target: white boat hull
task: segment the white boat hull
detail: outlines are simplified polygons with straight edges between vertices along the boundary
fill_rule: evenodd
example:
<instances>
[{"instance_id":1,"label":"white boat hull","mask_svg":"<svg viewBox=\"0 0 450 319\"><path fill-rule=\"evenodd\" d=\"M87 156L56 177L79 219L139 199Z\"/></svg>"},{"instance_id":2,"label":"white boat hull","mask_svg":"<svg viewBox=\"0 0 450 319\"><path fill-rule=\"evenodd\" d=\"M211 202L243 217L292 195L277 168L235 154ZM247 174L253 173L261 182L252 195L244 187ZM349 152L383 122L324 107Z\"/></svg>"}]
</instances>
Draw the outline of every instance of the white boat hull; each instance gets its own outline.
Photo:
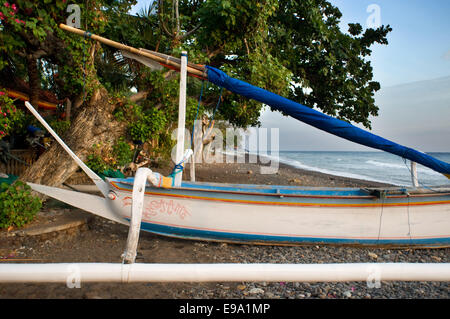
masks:
<instances>
[{"instance_id":1,"label":"white boat hull","mask_svg":"<svg viewBox=\"0 0 450 319\"><path fill-rule=\"evenodd\" d=\"M151 232L173 237L223 241L274 244L340 244L363 245L418 246L432 247L449 245L450 236L450 194L439 196L431 199L421 197L406 204L404 198L392 199L375 199L370 196L348 196L347 200L343 196L327 197L308 196L298 197L290 197L288 202L283 195L277 196L256 195L243 192L230 192L227 196L207 190L181 188L181 189L164 190L148 187L145 196L142 215L142 229ZM116 196L111 205L117 214L128 220L131 216L131 192L126 183L113 182L110 189Z\"/></svg>"}]
</instances>

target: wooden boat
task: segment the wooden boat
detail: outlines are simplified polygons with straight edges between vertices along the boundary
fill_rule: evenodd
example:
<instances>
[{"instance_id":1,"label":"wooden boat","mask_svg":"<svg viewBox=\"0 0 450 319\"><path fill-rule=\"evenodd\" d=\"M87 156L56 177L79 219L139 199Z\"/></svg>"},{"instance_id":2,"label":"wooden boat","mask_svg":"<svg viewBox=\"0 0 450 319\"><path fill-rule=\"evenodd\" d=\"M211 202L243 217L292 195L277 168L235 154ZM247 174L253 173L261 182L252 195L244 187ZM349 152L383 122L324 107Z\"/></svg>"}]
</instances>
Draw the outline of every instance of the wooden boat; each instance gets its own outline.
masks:
<instances>
[{"instance_id":1,"label":"wooden boat","mask_svg":"<svg viewBox=\"0 0 450 319\"><path fill-rule=\"evenodd\" d=\"M148 169L138 171L135 178L102 180L75 155L32 108L30 103L26 105L95 183L104 197L28 183L34 190L103 217L126 224L138 223L141 229L161 235L189 239L247 243L295 245L300 244L323 244L385 246L440 247L450 246L450 188L436 188L429 190L413 187L409 189L308 188L302 187L205 183L181 181L174 183ZM364 145L384 150L422 164L450 177L450 165L423 153L399 145L308 108L258 88L251 94L247 84L227 77L215 68L190 67L181 63L180 67L182 75L190 72L245 96L256 99L279 109L307 123L334 134ZM92 38L139 55L143 58L150 58L164 65L172 66L179 62L158 56L152 57L151 51L142 51L90 34ZM62 28L84 35L84 31L65 26Z\"/></svg>"},{"instance_id":2,"label":"wooden boat","mask_svg":"<svg viewBox=\"0 0 450 319\"><path fill-rule=\"evenodd\" d=\"M444 246L449 244L450 190L442 193L410 193L406 190L385 190L381 192L356 189L306 188L283 186L244 185L182 182L181 187L169 189L146 187L141 229L158 234L182 238L254 243L279 244L320 244ZM112 179L108 181L113 198L110 203L115 213L125 219L131 218L131 208L133 179Z\"/></svg>"},{"instance_id":3,"label":"wooden boat","mask_svg":"<svg viewBox=\"0 0 450 319\"><path fill-rule=\"evenodd\" d=\"M167 189L146 185L143 206L141 228L152 233L178 238L246 243L295 245L300 244L339 244L371 246L407 246L440 247L448 246L450 242L450 189L444 189L440 192L399 189L387 189L311 188L287 186L280 186L221 184L183 181L181 186ZM33 189L74 206L115 221L127 224L131 217L133 198L132 194L134 179L110 179L106 178L107 196L103 197L29 183Z\"/></svg>"},{"instance_id":4,"label":"wooden boat","mask_svg":"<svg viewBox=\"0 0 450 319\"><path fill-rule=\"evenodd\" d=\"M179 187L162 188L154 186L144 177L146 184L142 206L141 229L153 233L177 238L245 243L295 245L302 244L329 244L375 246L445 247L450 245L450 188L436 188L432 190L395 188L389 189L329 188L314 188L287 186L207 183L183 181ZM80 161L59 138L62 144L97 185L104 197L47 186L28 183L34 190L95 214L127 225L132 217L132 207L134 200L133 189L135 178L108 178L104 181ZM48 127L52 134L56 134Z\"/></svg>"}]
</instances>

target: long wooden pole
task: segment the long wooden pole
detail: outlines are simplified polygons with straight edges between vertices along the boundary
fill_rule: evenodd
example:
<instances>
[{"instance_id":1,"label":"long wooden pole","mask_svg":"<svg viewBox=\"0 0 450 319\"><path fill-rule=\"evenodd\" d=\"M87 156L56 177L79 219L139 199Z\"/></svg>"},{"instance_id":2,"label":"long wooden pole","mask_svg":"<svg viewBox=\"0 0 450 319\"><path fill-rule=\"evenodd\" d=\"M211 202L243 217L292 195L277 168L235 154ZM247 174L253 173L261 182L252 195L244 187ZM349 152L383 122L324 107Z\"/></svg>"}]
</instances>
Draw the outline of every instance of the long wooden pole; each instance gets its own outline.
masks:
<instances>
[{"instance_id":1,"label":"long wooden pole","mask_svg":"<svg viewBox=\"0 0 450 319\"><path fill-rule=\"evenodd\" d=\"M171 66L179 70L181 66L180 65L177 60L170 56L164 57L161 55L154 54L147 50L142 50L116 42L111 40L91 33L80 29L74 28L64 24L60 24L59 27L64 30L83 36L87 37L120 50L124 50L132 53L146 57L163 65ZM193 67L188 65L187 68L187 72L193 75L206 79L207 77L205 69L202 71L200 66Z\"/></svg>"}]
</instances>

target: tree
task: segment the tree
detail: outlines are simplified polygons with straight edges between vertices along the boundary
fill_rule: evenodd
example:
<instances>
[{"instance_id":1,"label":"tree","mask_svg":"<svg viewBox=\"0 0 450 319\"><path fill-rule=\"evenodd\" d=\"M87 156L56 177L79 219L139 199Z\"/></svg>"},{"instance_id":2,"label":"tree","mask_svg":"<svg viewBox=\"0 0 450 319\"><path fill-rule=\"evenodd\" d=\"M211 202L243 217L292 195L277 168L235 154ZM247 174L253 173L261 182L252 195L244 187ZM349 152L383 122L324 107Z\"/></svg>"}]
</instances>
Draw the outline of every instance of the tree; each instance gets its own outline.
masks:
<instances>
[{"instance_id":1,"label":"tree","mask_svg":"<svg viewBox=\"0 0 450 319\"><path fill-rule=\"evenodd\" d=\"M186 29L193 28L197 23L202 26L190 39L189 51L203 52L202 62L220 68L232 76L281 95L286 96L296 101L347 121L354 121L370 128L369 116L376 116L378 110L373 97L375 92L380 89L380 83L372 81L373 75L371 64L366 59L371 53L370 47L375 43L388 44L386 36L392 30L389 25L363 31L362 25L356 24L349 24L348 34L339 29L339 22L342 15L338 8L333 6L327 0L305 0L261 1L237 0L232 1L210 0L208 1L185 1L180 5L182 13L189 14L191 18ZM254 101L248 101L232 94L226 94L218 115L241 127L258 124L258 119L262 105Z\"/></svg>"},{"instance_id":2,"label":"tree","mask_svg":"<svg viewBox=\"0 0 450 319\"><path fill-rule=\"evenodd\" d=\"M269 18L270 43L272 48L271 53L279 59L285 67L293 72L292 81L298 84L291 91L289 97L294 100L310 107L315 107L330 115L349 121L360 123L370 128L369 115L378 116L378 110L373 97L375 92L380 89L380 83L372 81L373 74L370 62L364 59L371 54L370 47L375 43L388 44L386 37L391 30L390 26L381 26L377 29L367 29L364 33L361 24L349 24L349 34L343 33L339 27L339 20L342 15L338 8L331 5L328 1L322 0L307 1L281 0L277 12Z\"/></svg>"},{"instance_id":3,"label":"tree","mask_svg":"<svg viewBox=\"0 0 450 319\"><path fill-rule=\"evenodd\" d=\"M374 81L370 62L364 59L370 54L370 46L376 43L386 44L390 26L365 30L358 24L349 24L349 34L341 32L338 25L341 14L338 9L325 0L280 1L276 0L164 0L154 1L136 17L126 14L135 0L95 0L90 2L79 1L84 28L114 40L139 48L153 49L170 55L179 56L182 50L188 50L190 62L218 67L232 76L348 121L354 121L370 127L369 116L378 114L372 94L381 87ZM62 31L56 26L65 22L67 2L46 0L37 3L25 0L13 1L17 10L12 17L8 8L2 7L3 15L0 38L0 68L23 74L35 87L42 85L33 73L36 58L45 59L59 73L53 86L59 97L72 99L75 113L69 130L65 138L69 146L85 160L95 143L110 147L120 137L148 142L156 155L167 150L163 145L171 145L170 134L176 123L178 99L178 75L170 70L154 71L123 57L113 49ZM60 184L75 171L76 166L57 145L53 145L21 178L25 180L52 185ZM237 127L257 126L262 104L224 91L215 116L216 120L222 119ZM201 80L189 79L188 86L187 124L192 122L196 114ZM215 110L221 89L211 85L204 89L200 111L211 115Z\"/></svg>"},{"instance_id":4,"label":"tree","mask_svg":"<svg viewBox=\"0 0 450 319\"><path fill-rule=\"evenodd\" d=\"M101 47L97 44L67 33L58 28L58 23L65 23L67 1L18 1L5 2L2 8L1 35L0 33L1 49L0 65L3 70L27 69L25 78L30 84L30 101L37 106L38 92L41 87L39 69L37 69L37 59L44 59L57 66L60 80L55 82L55 89L63 96L74 100L75 115L66 140L72 149L84 159L92 145L101 141L108 145L122 135L125 128L123 124L114 120L112 113L115 109L115 105L110 103L110 95L98 80L93 62ZM59 146L55 144L40 157L37 162L22 175L21 179L49 185L60 185L78 168ZM136 1L79 1L79 5L82 9L84 21L91 31L101 33L106 23L106 18L102 8L107 7L126 13Z\"/></svg>"}]
</instances>

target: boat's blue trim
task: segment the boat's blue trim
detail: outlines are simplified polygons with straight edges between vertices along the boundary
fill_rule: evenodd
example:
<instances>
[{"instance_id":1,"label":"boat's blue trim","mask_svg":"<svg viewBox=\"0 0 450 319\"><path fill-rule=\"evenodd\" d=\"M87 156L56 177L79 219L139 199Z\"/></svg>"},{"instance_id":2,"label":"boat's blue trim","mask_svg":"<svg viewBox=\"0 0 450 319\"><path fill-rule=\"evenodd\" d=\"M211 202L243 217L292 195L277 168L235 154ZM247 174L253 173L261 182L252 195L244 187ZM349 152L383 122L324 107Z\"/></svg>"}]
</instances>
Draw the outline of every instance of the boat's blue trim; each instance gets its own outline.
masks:
<instances>
[{"instance_id":1,"label":"boat's blue trim","mask_svg":"<svg viewBox=\"0 0 450 319\"><path fill-rule=\"evenodd\" d=\"M297 186L269 185L270 186L262 185L230 184L221 185L217 184L201 183L203 184L188 182L183 182L181 186L182 188L210 190L219 191L242 192L251 192L267 194L294 195L330 196L367 196L367 193L362 192L361 189L355 188L315 188L317 189L300 188Z\"/></svg>"},{"instance_id":2,"label":"boat's blue trim","mask_svg":"<svg viewBox=\"0 0 450 319\"><path fill-rule=\"evenodd\" d=\"M194 191L214 191L250 193L286 195L320 196L330 196L328 197L339 196L345 197L352 196L368 196L368 193L358 188L324 188L302 187L295 186L275 185L238 184L219 184L211 183L189 182L183 181L180 189L178 190L182 191L186 189ZM129 185L126 187L132 187L134 179L132 178L114 178L109 180L113 182L120 183L123 185ZM177 191L177 188L173 188L169 191Z\"/></svg>"},{"instance_id":3,"label":"boat's blue trim","mask_svg":"<svg viewBox=\"0 0 450 319\"><path fill-rule=\"evenodd\" d=\"M450 237L438 238L410 239L375 239L335 238L280 236L276 236L252 234L224 232L211 231L177 227L163 225L143 222L140 229L160 235L185 239L209 240L224 241L240 243L247 243L282 244L329 244L368 245L374 245L379 246L386 245L401 246L405 245L426 246L445 246L450 244Z\"/></svg>"}]
</instances>

